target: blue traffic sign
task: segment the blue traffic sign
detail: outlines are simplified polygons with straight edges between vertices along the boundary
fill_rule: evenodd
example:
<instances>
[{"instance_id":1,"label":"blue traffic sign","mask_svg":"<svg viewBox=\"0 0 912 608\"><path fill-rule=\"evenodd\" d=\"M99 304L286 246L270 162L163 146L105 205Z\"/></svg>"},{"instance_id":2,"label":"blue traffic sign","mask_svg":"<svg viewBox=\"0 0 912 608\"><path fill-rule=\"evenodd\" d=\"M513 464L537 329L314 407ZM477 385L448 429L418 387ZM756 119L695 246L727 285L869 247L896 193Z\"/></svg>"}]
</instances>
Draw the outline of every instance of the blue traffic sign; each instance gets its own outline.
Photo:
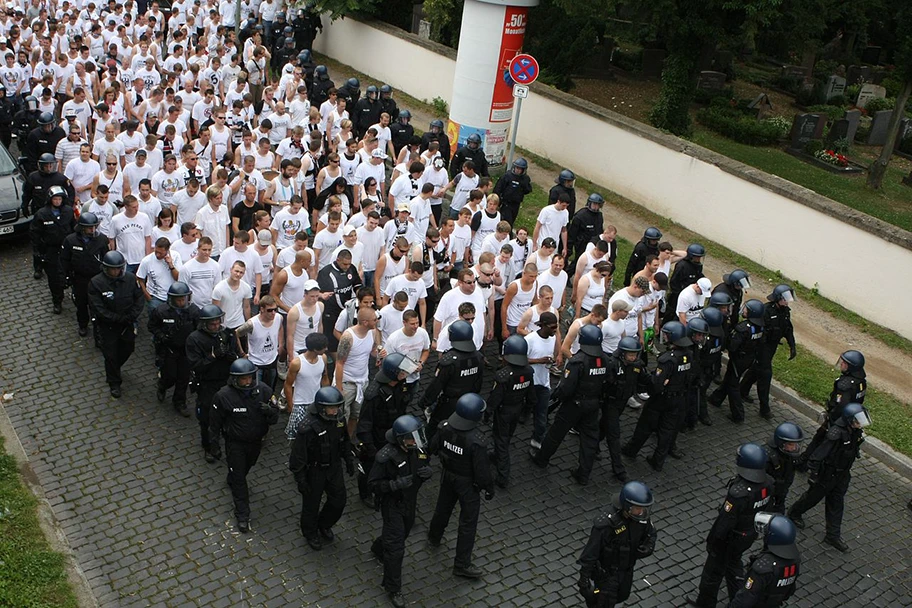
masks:
<instances>
[{"instance_id":1,"label":"blue traffic sign","mask_svg":"<svg viewBox=\"0 0 912 608\"><path fill-rule=\"evenodd\" d=\"M515 83L523 85L530 85L536 80L539 74L539 64L531 55L525 54L517 54L511 61L509 65L509 74Z\"/></svg>"}]
</instances>

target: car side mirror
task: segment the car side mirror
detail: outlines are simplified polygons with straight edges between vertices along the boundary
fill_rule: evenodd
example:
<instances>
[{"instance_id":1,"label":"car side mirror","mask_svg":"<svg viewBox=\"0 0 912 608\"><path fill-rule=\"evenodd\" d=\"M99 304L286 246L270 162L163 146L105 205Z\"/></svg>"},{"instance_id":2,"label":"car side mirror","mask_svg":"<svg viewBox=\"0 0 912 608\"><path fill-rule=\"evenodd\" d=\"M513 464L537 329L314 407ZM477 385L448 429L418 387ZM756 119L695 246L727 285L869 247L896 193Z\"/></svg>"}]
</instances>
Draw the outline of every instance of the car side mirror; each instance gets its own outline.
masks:
<instances>
[{"instance_id":1,"label":"car side mirror","mask_svg":"<svg viewBox=\"0 0 912 608\"><path fill-rule=\"evenodd\" d=\"M28 176L27 166L28 162L28 158L24 156L19 156L17 159L18 166L24 178Z\"/></svg>"}]
</instances>

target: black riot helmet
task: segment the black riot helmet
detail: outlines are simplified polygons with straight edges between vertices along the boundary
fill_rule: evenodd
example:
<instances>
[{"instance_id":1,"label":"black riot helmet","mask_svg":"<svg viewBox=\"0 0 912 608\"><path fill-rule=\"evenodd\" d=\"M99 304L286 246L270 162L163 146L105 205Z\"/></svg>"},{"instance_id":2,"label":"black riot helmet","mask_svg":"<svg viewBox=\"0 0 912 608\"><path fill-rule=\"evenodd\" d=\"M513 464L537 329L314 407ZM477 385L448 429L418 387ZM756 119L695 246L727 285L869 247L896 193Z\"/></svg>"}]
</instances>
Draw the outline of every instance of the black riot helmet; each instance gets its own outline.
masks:
<instances>
[{"instance_id":1,"label":"black riot helmet","mask_svg":"<svg viewBox=\"0 0 912 608\"><path fill-rule=\"evenodd\" d=\"M381 369L377 376L377 381L382 384L389 384L393 382L397 382L403 379L399 377L401 373L409 374L409 370L407 369L409 361L406 356L401 353L391 353L384 358L381 365Z\"/></svg>"},{"instance_id":2,"label":"black riot helmet","mask_svg":"<svg viewBox=\"0 0 912 608\"><path fill-rule=\"evenodd\" d=\"M192 298L192 294L190 289L186 283L179 281L175 281L169 288L167 294L167 302L172 308L185 309L189 307ZM178 301L183 297L183 302Z\"/></svg>"},{"instance_id":3,"label":"black riot helmet","mask_svg":"<svg viewBox=\"0 0 912 608\"><path fill-rule=\"evenodd\" d=\"M380 87L379 91L383 99L389 99L393 92L393 88L388 84L384 84Z\"/></svg>"},{"instance_id":4,"label":"black riot helmet","mask_svg":"<svg viewBox=\"0 0 912 608\"><path fill-rule=\"evenodd\" d=\"M109 277L116 278L123 275L126 264L126 260L122 253L118 251L110 251L105 253L102 259L102 272Z\"/></svg>"},{"instance_id":5,"label":"black riot helmet","mask_svg":"<svg viewBox=\"0 0 912 608\"><path fill-rule=\"evenodd\" d=\"M52 125L54 122L54 115L50 112L42 112L38 118L38 125L41 126Z\"/></svg>"},{"instance_id":6,"label":"black riot helmet","mask_svg":"<svg viewBox=\"0 0 912 608\"><path fill-rule=\"evenodd\" d=\"M648 241L657 241L662 238L663 233L659 229L655 227L648 227L644 232L643 238Z\"/></svg>"},{"instance_id":7,"label":"black riot helmet","mask_svg":"<svg viewBox=\"0 0 912 608\"><path fill-rule=\"evenodd\" d=\"M457 400L454 413L448 419L448 424L456 430L465 431L473 429L481 420L486 409L486 403L482 397L475 393L466 393Z\"/></svg>"},{"instance_id":8,"label":"black riot helmet","mask_svg":"<svg viewBox=\"0 0 912 608\"><path fill-rule=\"evenodd\" d=\"M61 206L65 202L67 198L67 194L65 189L58 185L54 185L49 188L47 196L47 204L53 204L53 198L59 198Z\"/></svg>"},{"instance_id":9,"label":"black riot helmet","mask_svg":"<svg viewBox=\"0 0 912 608\"><path fill-rule=\"evenodd\" d=\"M696 243L688 245L686 251L688 259L697 258L701 258L705 256L705 248L701 244Z\"/></svg>"},{"instance_id":10,"label":"black riot helmet","mask_svg":"<svg viewBox=\"0 0 912 608\"><path fill-rule=\"evenodd\" d=\"M324 65L319 65L315 67L314 72L315 76L320 80L329 80L328 68Z\"/></svg>"},{"instance_id":11,"label":"black riot helmet","mask_svg":"<svg viewBox=\"0 0 912 608\"><path fill-rule=\"evenodd\" d=\"M853 372L863 370L865 365L865 357L859 350L848 350L841 354L838 361L843 361L846 363L848 372Z\"/></svg>"},{"instance_id":12,"label":"black riot helmet","mask_svg":"<svg viewBox=\"0 0 912 608\"><path fill-rule=\"evenodd\" d=\"M33 95L29 95L24 98L25 105L27 110L32 111L37 111L39 106L39 102L37 98Z\"/></svg>"},{"instance_id":13,"label":"black riot helmet","mask_svg":"<svg viewBox=\"0 0 912 608\"><path fill-rule=\"evenodd\" d=\"M346 80L346 86L350 89L356 89L360 88L360 82L357 78L353 77L350 78Z\"/></svg>"},{"instance_id":14,"label":"black riot helmet","mask_svg":"<svg viewBox=\"0 0 912 608\"><path fill-rule=\"evenodd\" d=\"M726 317L731 313L729 307L733 306L734 302L730 295L726 292L718 291L719 292L712 293L707 304L711 307L721 310ZM726 311L721 309L726 308Z\"/></svg>"},{"instance_id":15,"label":"black riot helmet","mask_svg":"<svg viewBox=\"0 0 912 608\"><path fill-rule=\"evenodd\" d=\"M759 446L753 443L745 443L740 446L737 451L736 464L737 473L743 478L756 483L761 483L765 481L767 476L765 471L768 457L765 451Z\"/></svg>"},{"instance_id":16,"label":"black riot helmet","mask_svg":"<svg viewBox=\"0 0 912 608\"><path fill-rule=\"evenodd\" d=\"M199 319L199 329L211 335L216 335L221 329L221 325L223 317L223 311L216 305L210 304L203 307L200 312Z\"/></svg>"},{"instance_id":17,"label":"black riot helmet","mask_svg":"<svg viewBox=\"0 0 912 608\"><path fill-rule=\"evenodd\" d=\"M441 132L444 128L444 124L442 120L438 119L435 119L430 122L430 128L432 132ZM434 131L435 128L439 131Z\"/></svg>"},{"instance_id":18,"label":"black riot helmet","mask_svg":"<svg viewBox=\"0 0 912 608\"><path fill-rule=\"evenodd\" d=\"M415 450L424 451L427 444L425 436L423 423L411 415L404 415L399 417L394 421L392 426L385 435L387 442L397 444L402 450Z\"/></svg>"},{"instance_id":19,"label":"black riot helmet","mask_svg":"<svg viewBox=\"0 0 912 608\"><path fill-rule=\"evenodd\" d=\"M741 269L735 269L730 273L723 275L723 282L730 287L740 290L749 289L751 286L748 273Z\"/></svg>"},{"instance_id":20,"label":"black riot helmet","mask_svg":"<svg viewBox=\"0 0 912 608\"><path fill-rule=\"evenodd\" d=\"M316 393L314 399L314 407L318 415L325 420L330 421L338 421L342 419L343 415L344 398L341 392L336 388L332 386L327 386L319 389Z\"/></svg>"},{"instance_id":21,"label":"black riot helmet","mask_svg":"<svg viewBox=\"0 0 912 608\"><path fill-rule=\"evenodd\" d=\"M723 326L724 320L724 315L719 309L712 307L706 307L701 312L701 316L708 326L710 335L716 337L722 337L724 334Z\"/></svg>"},{"instance_id":22,"label":"black riot helmet","mask_svg":"<svg viewBox=\"0 0 912 608\"><path fill-rule=\"evenodd\" d=\"M686 327L688 337L695 343L700 344L710 332L710 328L706 320L698 316L688 320Z\"/></svg>"},{"instance_id":23,"label":"black riot helmet","mask_svg":"<svg viewBox=\"0 0 912 608\"><path fill-rule=\"evenodd\" d=\"M311 51L307 49L303 49L298 55L297 58L300 64L305 64L310 63L312 58Z\"/></svg>"},{"instance_id":24,"label":"black riot helmet","mask_svg":"<svg viewBox=\"0 0 912 608\"><path fill-rule=\"evenodd\" d=\"M473 326L464 320L457 320L450 325L448 329L448 336L453 349L462 352L475 352L476 348L473 339Z\"/></svg>"},{"instance_id":25,"label":"black riot helmet","mask_svg":"<svg viewBox=\"0 0 912 608\"><path fill-rule=\"evenodd\" d=\"M786 284L779 284L774 289L767 297L767 300L771 302L778 302L783 300L789 303L796 300L794 289L790 286Z\"/></svg>"},{"instance_id":26,"label":"black riot helmet","mask_svg":"<svg viewBox=\"0 0 912 608\"><path fill-rule=\"evenodd\" d=\"M401 110L398 117L400 121L400 122L405 121L410 121L411 119L411 114L409 110Z\"/></svg>"},{"instance_id":27,"label":"black riot helmet","mask_svg":"<svg viewBox=\"0 0 912 608\"><path fill-rule=\"evenodd\" d=\"M751 299L744 303L742 310L742 316L755 325L762 327L765 323L764 314L764 306L759 300Z\"/></svg>"},{"instance_id":28,"label":"black riot helmet","mask_svg":"<svg viewBox=\"0 0 912 608\"><path fill-rule=\"evenodd\" d=\"M858 424L857 428L865 428L871 424L871 418L867 409L862 405L858 403L848 403L843 409L842 414L842 418L850 427L854 422Z\"/></svg>"},{"instance_id":29,"label":"black riot helmet","mask_svg":"<svg viewBox=\"0 0 912 608\"><path fill-rule=\"evenodd\" d=\"M100 221L94 213L88 212L80 214L77 224L77 228L84 232L89 228L95 229L100 223ZM93 233L94 229L90 232Z\"/></svg>"},{"instance_id":30,"label":"black riot helmet","mask_svg":"<svg viewBox=\"0 0 912 608\"><path fill-rule=\"evenodd\" d=\"M477 133L473 133L469 135L466 141L466 145L469 149L473 150L477 150L481 145L481 137Z\"/></svg>"},{"instance_id":31,"label":"black riot helmet","mask_svg":"<svg viewBox=\"0 0 912 608\"><path fill-rule=\"evenodd\" d=\"M605 201L602 195L598 193L591 193L587 199L587 204L590 208L594 205L599 209L604 205ZM592 209L597 210L598 209Z\"/></svg>"},{"instance_id":32,"label":"black riot helmet","mask_svg":"<svg viewBox=\"0 0 912 608\"><path fill-rule=\"evenodd\" d=\"M573 182L576 178L574 172L568 169L562 169L559 174L555 181L556 183L560 184L564 184L564 182Z\"/></svg>"},{"instance_id":33,"label":"black riot helmet","mask_svg":"<svg viewBox=\"0 0 912 608\"><path fill-rule=\"evenodd\" d=\"M687 336L687 330L685 326L678 321L669 321L662 326L661 331L663 341L667 344L672 344L677 346L684 347L691 345L692 341Z\"/></svg>"},{"instance_id":34,"label":"black riot helmet","mask_svg":"<svg viewBox=\"0 0 912 608\"><path fill-rule=\"evenodd\" d=\"M580 350L588 355L596 357L604 356L604 352L602 349L602 332L599 326L592 324L588 324L581 327L579 334L579 338Z\"/></svg>"},{"instance_id":35,"label":"black riot helmet","mask_svg":"<svg viewBox=\"0 0 912 608\"><path fill-rule=\"evenodd\" d=\"M648 523L650 507L654 504L654 500L652 492L646 484L638 481L630 481L623 486L620 492L619 499L619 505L625 516L641 523Z\"/></svg>"},{"instance_id":36,"label":"black riot helmet","mask_svg":"<svg viewBox=\"0 0 912 608\"><path fill-rule=\"evenodd\" d=\"M257 365L245 358L238 358L230 365L229 372L228 385L239 390L245 390L253 388L256 382Z\"/></svg>"},{"instance_id":37,"label":"black riot helmet","mask_svg":"<svg viewBox=\"0 0 912 608\"><path fill-rule=\"evenodd\" d=\"M365 93L368 99L376 99L378 95L378 88L374 85L369 85L366 89Z\"/></svg>"},{"instance_id":38,"label":"black riot helmet","mask_svg":"<svg viewBox=\"0 0 912 608\"><path fill-rule=\"evenodd\" d=\"M638 359L642 350L642 346L638 339L630 336L626 336L619 341L617 350L624 353L624 360L628 363L632 363Z\"/></svg>"},{"instance_id":39,"label":"black riot helmet","mask_svg":"<svg viewBox=\"0 0 912 608\"><path fill-rule=\"evenodd\" d=\"M758 512L754 518L755 531L764 539L764 544L769 552L781 558L795 560L800 556L796 543L797 529L793 522L786 516L774 513Z\"/></svg>"},{"instance_id":40,"label":"black riot helmet","mask_svg":"<svg viewBox=\"0 0 912 608\"><path fill-rule=\"evenodd\" d=\"M512 165L512 168L521 170L522 172L526 172L528 169L528 163L526 159L522 157L515 159Z\"/></svg>"},{"instance_id":41,"label":"black riot helmet","mask_svg":"<svg viewBox=\"0 0 912 608\"><path fill-rule=\"evenodd\" d=\"M773 435L773 440L777 449L784 454L789 455L793 455L797 453L799 449L799 444L804 441L804 434L801 428L793 422L784 422L777 426Z\"/></svg>"},{"instance_id":42,"label":"black riot helmet","mask_svg":"<svg viewBox=\"0 0 912 608\"><path fill-rule=\"evenodd\" d=\"M522 336L514 335L505 340L503 346L503 353L504 360L513 365L524 366L528 364L528 344Z\"/></svg>"},{"instance_id":43,"label":"black riot helmet","mask_svg":"<svg viewBox=\"0 0 912 608\"><path fill-rule=\"evenodd\" d=\"M54 172L54 167L56 166L57 160L54 154L48 153L47 152L40 155L38 160L38 164L39 170L44 173L50 173Z\"/></svg>"}]
</instances>

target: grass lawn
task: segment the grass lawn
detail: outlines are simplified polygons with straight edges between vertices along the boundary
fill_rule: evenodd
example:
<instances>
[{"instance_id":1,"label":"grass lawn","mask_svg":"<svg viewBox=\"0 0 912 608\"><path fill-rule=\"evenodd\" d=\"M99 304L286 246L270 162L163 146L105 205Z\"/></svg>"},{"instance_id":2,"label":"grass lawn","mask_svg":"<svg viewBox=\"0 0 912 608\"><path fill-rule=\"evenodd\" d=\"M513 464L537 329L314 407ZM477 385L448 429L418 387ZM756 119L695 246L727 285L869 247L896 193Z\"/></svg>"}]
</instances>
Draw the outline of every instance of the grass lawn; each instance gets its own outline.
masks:
<instances>
[{"instance_id":1,"label":"grass lawn","mask_svg":"<svg viewBox=\"0 0 912 608\"><path fill-rule=\"evenodd\" d=\"M36 499L20 480L16 461L3 450L3 438L0 436L0 606L37 608L52 607L77 607L77 601L68 583L64 566L64 556L52 551L39 525L36 510Z\"/></svg>"}]
</instances>

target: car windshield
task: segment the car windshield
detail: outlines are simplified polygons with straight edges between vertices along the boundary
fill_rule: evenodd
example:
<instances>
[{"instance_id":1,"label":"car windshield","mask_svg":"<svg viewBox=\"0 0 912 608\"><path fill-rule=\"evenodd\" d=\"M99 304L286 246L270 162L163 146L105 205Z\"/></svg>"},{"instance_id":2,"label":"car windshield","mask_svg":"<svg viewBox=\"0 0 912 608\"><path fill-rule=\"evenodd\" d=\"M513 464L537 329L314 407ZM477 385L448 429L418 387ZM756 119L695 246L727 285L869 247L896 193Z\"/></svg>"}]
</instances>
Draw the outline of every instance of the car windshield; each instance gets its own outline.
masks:
<instances>
[{"instance_id":1,"label":"car windshield","mask_svg":"<svg viewBox=\"0 0 912 608\"><path fill-rule=\"evenodd\" d=\"M15 173L17 169L17 166L14 160L6 148L0 143L0 175L9 175Z\"/></svg>"}]
</instances>

